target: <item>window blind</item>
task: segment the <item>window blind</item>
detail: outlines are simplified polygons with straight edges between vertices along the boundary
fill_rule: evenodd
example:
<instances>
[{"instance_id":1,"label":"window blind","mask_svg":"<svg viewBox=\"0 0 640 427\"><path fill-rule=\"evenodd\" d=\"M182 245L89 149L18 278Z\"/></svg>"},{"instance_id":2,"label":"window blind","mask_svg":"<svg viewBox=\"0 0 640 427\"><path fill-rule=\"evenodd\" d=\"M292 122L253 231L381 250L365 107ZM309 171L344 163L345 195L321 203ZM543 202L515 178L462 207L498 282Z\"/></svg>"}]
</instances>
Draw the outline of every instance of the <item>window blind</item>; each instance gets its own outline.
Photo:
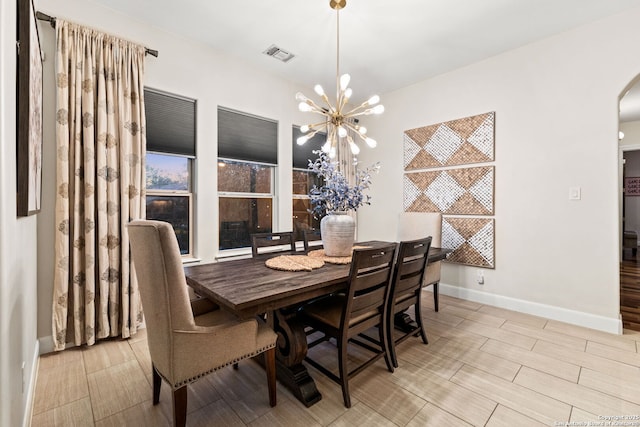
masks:
<instances>
[{"instance_id":1,"label":"window blind","mask_svg":"<svg viewBox=\"0 0 640 427\"><path fill-rule=\"evenodd\" d=\"M308 161L318 158L317 154L311 152L315 150L320 150L326 141L326 133L320 133L320 132L306 142L302 146L297 144L297 139L304 134L300 131L300 127L294 125L292 130L293 152L293 168L302 169L308 169Z\"/></svg>"},{"instance_id":2,"label":"window blind","mask_svg":"<svg viewBox=\"0 0 640 427\"><path fill-rule=\"evenodd\" d=\"M218 156L221 158L255 162L276 165L277 161L278 122L273 120L260 117L218 106Z\"/></svg>"},{"instance_id":3,"label":"window blind","mask_svg":"<svg viewBox=\"0 0 640 427\"><path fill-rule=\"evenodd\" d=\"M147 141L147 150L154 152L173 154L195 157L196 153L196 100L166 93L152 89L146 88L145 92L146 135Z\"/></svg>"}]
</instances>

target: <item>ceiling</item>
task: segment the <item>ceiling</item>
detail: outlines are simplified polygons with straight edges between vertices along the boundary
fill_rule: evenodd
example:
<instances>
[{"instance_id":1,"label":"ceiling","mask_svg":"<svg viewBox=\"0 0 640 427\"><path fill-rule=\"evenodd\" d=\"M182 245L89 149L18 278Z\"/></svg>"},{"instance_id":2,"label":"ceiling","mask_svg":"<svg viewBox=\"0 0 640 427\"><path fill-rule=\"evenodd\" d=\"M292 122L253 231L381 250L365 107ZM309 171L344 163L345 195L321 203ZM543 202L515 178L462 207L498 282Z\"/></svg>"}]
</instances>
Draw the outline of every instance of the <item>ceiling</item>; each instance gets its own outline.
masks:
<instances>
[{"instance_id":1,"label":"ceiling","mask_svg":"<svg viewBox=\"0 0 640 427\"><path fill-rule=\"evenodd\" d=\"M640 0L372 0L347 0L347 6L340 13L340 72L352 74L353 101L359 102L376 93L383 94L573 28L640 5ZM336 12L329 7L329 0L91 0L106 7L167 31L201 42L263 70L309 87L309 95L314 84L321 83L330 94L335 88L336 64ZM296 56L285 63L261 53L273 44ZM162 46L147 46L159 50L162 56Z\"/></svg>"}]
</instances>

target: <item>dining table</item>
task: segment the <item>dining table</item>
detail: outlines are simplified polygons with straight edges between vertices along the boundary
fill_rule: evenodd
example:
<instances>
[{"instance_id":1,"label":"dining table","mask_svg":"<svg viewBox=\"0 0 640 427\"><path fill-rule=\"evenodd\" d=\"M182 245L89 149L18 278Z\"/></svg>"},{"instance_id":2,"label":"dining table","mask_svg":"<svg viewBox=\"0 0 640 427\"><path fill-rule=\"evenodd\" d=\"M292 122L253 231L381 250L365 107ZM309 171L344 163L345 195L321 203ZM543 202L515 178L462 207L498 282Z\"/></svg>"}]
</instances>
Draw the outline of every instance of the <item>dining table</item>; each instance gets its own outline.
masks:
<instances>
[{"instance_id":1,"label":"dining table","mask_svg":"<svg viewBox=\"0 0 640 427\"><path fill-rule=\"evenodd\" d=\"M340 264L325 262L323 266L309 271L288 271L271 268L266 265L266 261L283 253L272 253L249 258L243 258L184 267L187 284L199 295L206 298L239 317L245 319L257 316L263 317L278 335L276 366L278 380L289 389L307 408L319 401L322 397L306 367L302 364L307 352L307 343L304 325L298 321L296 314L301 305L316 298L333 293L346 290L350 267L348 263ZM432 247L429 252L428 262L436 262L444 259L452 250ZM391 242L373 241L357 243L357 247L375 247L389 244ZM304 252L296 252L298 256Z\"/></svg>"}]
</instances>

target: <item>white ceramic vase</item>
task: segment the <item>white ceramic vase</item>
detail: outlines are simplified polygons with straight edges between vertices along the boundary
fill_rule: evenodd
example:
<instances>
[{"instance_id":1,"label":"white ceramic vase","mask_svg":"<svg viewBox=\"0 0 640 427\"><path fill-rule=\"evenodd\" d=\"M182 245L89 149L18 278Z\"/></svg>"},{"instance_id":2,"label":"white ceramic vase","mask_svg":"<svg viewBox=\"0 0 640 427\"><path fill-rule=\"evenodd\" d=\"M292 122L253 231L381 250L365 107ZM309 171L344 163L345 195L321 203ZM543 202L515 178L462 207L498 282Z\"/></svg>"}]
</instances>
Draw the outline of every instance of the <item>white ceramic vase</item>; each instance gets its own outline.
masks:
<instances>
[{"instance_id":1,"label":"white ceramic vase","mask_svg":"<svg viewBox=\"0 0 640 427\"><path fill-rule=\"evenodd\" d=\"M350 216L347 212L334 212L322 218L320 225L322 239L325 255L335 257L351 256L353 246L355 239L355 219Z\"/></svg>"}]
</instances>

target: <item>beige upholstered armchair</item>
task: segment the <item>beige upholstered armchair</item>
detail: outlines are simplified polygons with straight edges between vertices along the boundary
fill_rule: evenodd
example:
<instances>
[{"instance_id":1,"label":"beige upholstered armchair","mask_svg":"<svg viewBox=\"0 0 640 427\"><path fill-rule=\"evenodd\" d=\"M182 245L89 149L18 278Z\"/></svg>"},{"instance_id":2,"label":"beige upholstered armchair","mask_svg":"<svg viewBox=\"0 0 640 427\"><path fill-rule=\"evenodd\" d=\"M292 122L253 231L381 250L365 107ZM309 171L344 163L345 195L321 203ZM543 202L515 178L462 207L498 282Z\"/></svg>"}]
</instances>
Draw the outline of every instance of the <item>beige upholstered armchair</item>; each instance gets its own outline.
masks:
<instances>
[{"instance_id":1,"label":"beige upholstered armchair","mask_svg":"<svg viewBox=\"0 0 640 427\"><path fill-rule=\"evenodd\" d=\"M190 304L185 276L175 234L170 224L158 221L136 220L128 224L132 254L146 320L148 345L153 366L153 403L158 404L162 378L172 387L173 396L174 425L184 426L186 421L187 395L187 385L206 375L219 369L265 352L270 406L276 406L275 359L275 348L277 335L262 322L257 319L241 320L205 300L200 300L195 304Z\"/></svg>"},{"instance_id":2,"label":"beige upholstered armchair","mask_svg":"<svg viewBox=\"0 0 640 427\"><path fill-rule=\"evenodd\" d=\"M432 238L431 247L441 247L442 214L429 212L404 212L399 215L398 237L398 241L413 240L431 236ZM440 279L441 267L441 261L429 263L426 270L423 286L433 285L434 309L438 312L438 287Z\"/></svg>"}]
</instances>

